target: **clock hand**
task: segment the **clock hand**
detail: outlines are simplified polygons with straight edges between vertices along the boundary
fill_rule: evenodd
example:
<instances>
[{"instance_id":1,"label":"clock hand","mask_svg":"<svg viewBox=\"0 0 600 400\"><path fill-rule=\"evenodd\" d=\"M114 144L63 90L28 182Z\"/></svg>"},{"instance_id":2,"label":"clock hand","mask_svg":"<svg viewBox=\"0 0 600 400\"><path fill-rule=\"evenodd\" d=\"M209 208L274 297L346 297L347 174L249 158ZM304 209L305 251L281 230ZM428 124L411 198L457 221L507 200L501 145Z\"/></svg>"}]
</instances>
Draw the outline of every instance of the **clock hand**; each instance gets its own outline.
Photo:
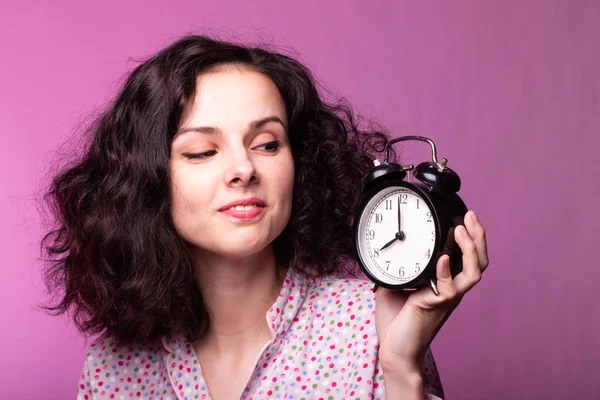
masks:
<instances>
[{"instance_id":1,"label":"clock hand","mask_svg":"<svg viewBox=\"0 0 600 400\"><path fill-rule=\"evenodd\" d=\"M400 194L398 197L398 207L397 211L398 221L398 231L395 235L395 239L402 241L405 239L405 235L403 231L402 232L401 219L401 210L400 205L401 203L400 198Z\"/></svg>"},{"instance_id":2,"label":"clock hand","mask_svg":"<svg viewBox=\"0 0 600 400\"><path fill-rule=\"evenodd\" d=\"M400 194L397 199L398 199L398 207L397 211L398 225L398 233L400 233L402 232L401 221L401 216L400 199Z\"/></svg>"},{"instance_id":3,"label":"clock hand","mask_svg":"<svg viewBox=\"0 0 600 400\"><path fill-rule=\"evenodd\" d=\"M383 245L380 250L383 250L392 245L397 239L397 237L395 237L395 238Z\"/></svg>"},{"instance_id":4,"label":"clock hand","mask_svg":"<svg viewBox=\"0 0 600 400\"><path fill-rule=\"evenodd\" d=\"M405 235L402 231L401 226L401 219L400 196L398 196L398 202L397 200L398 206L397 210L398 224L398 231L395 235L394 239L391 240L382 246L380 250L383 250L387 248L393 244L396 240L402 241L405 239Z\"/></svg>"}]
</instances>

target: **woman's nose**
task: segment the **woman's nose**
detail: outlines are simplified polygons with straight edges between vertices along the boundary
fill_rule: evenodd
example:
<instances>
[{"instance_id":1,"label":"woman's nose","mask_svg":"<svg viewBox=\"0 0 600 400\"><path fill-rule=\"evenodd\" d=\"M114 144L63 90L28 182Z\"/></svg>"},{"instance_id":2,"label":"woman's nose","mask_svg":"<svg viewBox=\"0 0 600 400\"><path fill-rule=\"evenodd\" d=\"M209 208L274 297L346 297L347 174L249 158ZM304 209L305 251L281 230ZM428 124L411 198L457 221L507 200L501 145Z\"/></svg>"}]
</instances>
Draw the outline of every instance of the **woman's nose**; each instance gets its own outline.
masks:
<instances>
[{"instance_id":1,"label":"woman's nose","mask_svg":"<svg viewBox=\"0 0 600 400\"><path fill-rule=\"evenodd\" d=\"M224 173L225 184L235 186L244 186L258 182L258 175L254 164L251 158L245 149L231 153L228 159L228 165L225 174Z\"/></svg>"}]
</instances>

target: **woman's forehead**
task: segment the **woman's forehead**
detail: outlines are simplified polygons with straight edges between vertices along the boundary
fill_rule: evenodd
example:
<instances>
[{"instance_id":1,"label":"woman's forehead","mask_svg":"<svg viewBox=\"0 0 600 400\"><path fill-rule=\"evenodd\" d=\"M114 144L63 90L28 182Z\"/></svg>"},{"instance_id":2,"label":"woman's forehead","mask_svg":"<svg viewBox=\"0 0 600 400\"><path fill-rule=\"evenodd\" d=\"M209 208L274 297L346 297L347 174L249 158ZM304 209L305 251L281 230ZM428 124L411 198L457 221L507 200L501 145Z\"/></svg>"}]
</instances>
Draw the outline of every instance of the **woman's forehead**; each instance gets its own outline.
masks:
<instances>
[{"instance_id":1,"label":"woman's forehead","mask_svg":"<svg viewBox=\"0 0 600 400\"><path fill-rule=\"evenodd\" d=\"M248 69L231 68L202 74L198 77L197 82L196 92L188 114L181 127L207 125L211 126L215 125L224 129L228 127L233 128L241 126L247 126L250 122L271 116L277 116L287 125L285 105L277 87L271 79L261 73Z\"/></svg>"}]
</instances>

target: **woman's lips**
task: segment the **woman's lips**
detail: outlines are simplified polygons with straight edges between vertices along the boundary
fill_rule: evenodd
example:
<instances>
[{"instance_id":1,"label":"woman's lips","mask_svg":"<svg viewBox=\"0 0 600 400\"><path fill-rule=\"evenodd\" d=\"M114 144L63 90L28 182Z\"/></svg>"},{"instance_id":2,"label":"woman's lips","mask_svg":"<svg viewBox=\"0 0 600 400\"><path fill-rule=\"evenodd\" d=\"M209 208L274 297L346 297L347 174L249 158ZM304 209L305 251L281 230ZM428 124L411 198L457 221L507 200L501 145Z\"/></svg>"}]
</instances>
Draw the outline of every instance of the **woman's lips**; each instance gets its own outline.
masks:
<instances>
[{"instance_id":1,"label":"woman's lips","mask_svg":"<svg viewBox=\"0 0 600 400\"><path fill-rule=\"evenodd\" d=\"M264 211L265 207L256 205L249 208L241 209L237 209L234 207L226 209L219 211L221 213L230 217L235 218L241 220L252 220L260 216Z\"/></svg>"},{"instance_id":2,"label":"woman's lips","mask_svg":"<svg viewBox=\"0 0 600 400\"><path fill-rule=\"evenodd\" d=\"M219 209L219 212L227 216L238 220L249 221L259 218L264 212L266 208L265 202L261 199L257 197L246 197L248 198L239 199L228 204Z\"/></svg>"}]
</instances>

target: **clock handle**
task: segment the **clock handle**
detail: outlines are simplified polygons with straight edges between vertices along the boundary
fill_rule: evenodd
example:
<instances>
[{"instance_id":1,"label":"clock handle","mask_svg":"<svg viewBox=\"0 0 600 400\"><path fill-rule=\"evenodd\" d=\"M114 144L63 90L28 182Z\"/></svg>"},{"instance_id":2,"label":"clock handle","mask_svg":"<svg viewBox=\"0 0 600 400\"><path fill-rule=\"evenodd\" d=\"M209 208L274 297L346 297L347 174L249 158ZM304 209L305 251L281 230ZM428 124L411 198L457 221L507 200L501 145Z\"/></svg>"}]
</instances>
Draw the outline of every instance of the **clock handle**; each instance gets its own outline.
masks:
<instances>
[{"instance_id":1,"label":"clock handle","mask_svg":"<svg viewBox=\"0 0 600 400\"><path fill-rule=\"evenodd\" d=\"M432 140L426 137L420 136L403 136L398 138L390 140L386 145L384 149L385 154L384 163L387 163L389 159L389 154L392 144L403 141L413 140L422 141L430 144L432 151L432 158L434 163L441 172L446 168L447 161L444 157L441 161L438 161L437 156L437 152L435 144ZM408 168L411 170L413 168Z\"/></svg>"},{"instance_id":2,"label":"clock handle","mask_svg":"<svg viewBox=\"0 0 600 400\"><path fill-rule=\"evenodd\" d=\"M430 144L432 151L432 156L433 162L424 162L420 164L415 168L412 164L405 166L398 166L404 171L413 171L413 175L420 181L431 187L446 191L457 193L460 189L461 183L459 176L451 169L447 165L448 160L445 158L438 162L436 148L434 142L428 138L420 136L403 136L389 141L385 147L385 157L384 164L387 164L392 143L393 144L401 141L414 140L423 141Z\"/></svg>"}]
</instances>

